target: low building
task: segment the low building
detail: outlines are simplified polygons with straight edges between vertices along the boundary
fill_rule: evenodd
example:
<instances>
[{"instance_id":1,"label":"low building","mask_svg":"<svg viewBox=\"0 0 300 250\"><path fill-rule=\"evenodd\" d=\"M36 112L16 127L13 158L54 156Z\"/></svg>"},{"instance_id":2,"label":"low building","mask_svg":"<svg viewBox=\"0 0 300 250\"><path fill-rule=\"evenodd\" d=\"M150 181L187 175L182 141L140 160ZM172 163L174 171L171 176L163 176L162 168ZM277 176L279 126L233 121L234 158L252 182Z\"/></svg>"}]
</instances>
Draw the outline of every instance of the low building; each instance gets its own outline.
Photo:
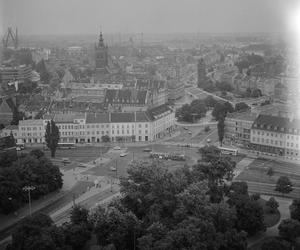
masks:
<instances>
[{"instance_id":1,"label":"low building","mask_svg":"<svg viewBox=\"0 0 300 250\"><path fill-rule=\"evenodd\" d=\"M298 159L300 151L300 120L292 117L283 117L268 115L259 115L252 125L251 132L251 145L253 150L267 154L272 155L276 155L283 156L289 158L294 158Z\"/></svg>"}]
</instances>

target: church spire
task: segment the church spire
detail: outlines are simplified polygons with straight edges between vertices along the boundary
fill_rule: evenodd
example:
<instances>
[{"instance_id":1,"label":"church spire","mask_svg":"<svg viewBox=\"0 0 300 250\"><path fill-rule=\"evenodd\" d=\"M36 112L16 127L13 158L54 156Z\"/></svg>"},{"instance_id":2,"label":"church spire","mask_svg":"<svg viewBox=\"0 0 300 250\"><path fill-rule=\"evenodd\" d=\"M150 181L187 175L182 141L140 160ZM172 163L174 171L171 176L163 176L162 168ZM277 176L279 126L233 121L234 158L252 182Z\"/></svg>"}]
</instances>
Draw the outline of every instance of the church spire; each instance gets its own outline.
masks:
<instances>
[{"instance_id":1,"label":"church spire","mask_svg":"<svg viewBox=\"0 0 300 250\"><path fill-rule=\"evenodd\" d=\"M99 38L98 47L104 47L104 42L102 32L102 30L100 30L100 34Z\"/></svg>"}]
</instances>

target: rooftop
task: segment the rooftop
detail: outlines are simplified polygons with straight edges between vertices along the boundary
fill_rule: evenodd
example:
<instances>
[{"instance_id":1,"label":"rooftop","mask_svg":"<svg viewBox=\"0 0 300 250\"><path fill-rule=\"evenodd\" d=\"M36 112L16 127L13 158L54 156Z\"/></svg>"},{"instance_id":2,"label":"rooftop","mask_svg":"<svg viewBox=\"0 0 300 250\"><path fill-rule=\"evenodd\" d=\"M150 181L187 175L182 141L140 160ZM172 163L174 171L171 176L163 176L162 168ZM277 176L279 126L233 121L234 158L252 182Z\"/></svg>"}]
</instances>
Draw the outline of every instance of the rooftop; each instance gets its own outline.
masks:
<instances>
[{"instance_id":1,"label":"rooftop","mask_svg":"<svg viewBox=\"0 0 300 250\"><path fill-rule=\"evenodd\" d=\"M274 116L270 115L259 115L252 125L252 128L265 130L277 132L283 132L291 134L300 134L300 120L298 119L293 119L285 117Z\"/></svg>"}]
</instances>

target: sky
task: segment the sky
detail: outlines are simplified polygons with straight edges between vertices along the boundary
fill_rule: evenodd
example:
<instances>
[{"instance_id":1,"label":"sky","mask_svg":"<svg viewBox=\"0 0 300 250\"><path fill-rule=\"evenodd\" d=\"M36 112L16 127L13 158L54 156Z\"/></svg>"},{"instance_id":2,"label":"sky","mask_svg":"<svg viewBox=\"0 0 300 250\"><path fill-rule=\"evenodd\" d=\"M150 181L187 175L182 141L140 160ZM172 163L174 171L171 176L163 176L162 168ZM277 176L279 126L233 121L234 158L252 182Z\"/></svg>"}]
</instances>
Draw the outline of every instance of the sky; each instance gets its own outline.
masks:
<instances>
[{"instance_id":1,"label":"sky","mask_svg":"<svg viewBox=\"0 0 300 250\"><path fill-rule=\"evenodd\" d=\"M0 33L4 32L8 26L17 26L19 33L27 35L60 34L93 34L98 33L100 28L106 33L199 33L256 32L281 32L286 30L286 25L289 12L298 0L0 0Z\"/></svg>"}]
</instances>

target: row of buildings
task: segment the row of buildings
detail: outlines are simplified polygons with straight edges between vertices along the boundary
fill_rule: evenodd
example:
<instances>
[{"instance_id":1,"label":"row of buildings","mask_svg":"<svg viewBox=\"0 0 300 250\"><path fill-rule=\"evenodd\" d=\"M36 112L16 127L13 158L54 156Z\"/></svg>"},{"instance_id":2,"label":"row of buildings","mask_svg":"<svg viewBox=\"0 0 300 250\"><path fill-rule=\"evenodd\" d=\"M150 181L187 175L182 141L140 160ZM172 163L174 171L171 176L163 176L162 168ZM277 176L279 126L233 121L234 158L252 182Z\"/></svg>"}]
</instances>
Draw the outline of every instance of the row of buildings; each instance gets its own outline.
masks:
<instances>
[{"instance_id":1,"label":"row of buildings","mask_svg":"<svg viewBox=\"0 0 300 250\"><path fill-rule=\"evenodd\" d=\"M60 143L95 143L104 141L104 136L108 137L111 142L133 142L138 141L142 142L155 140L169 134L174 130L175 122L175 114L167 105L162 105L145 111L136 112L108 113L79 113L57 114L45 115L43 119L25 120L21 120L18 126L9 126L2 130L2 136L7 136L12 133L18 143L32 144L45 142L45 131L46 125L49 120L54 120L59 128L60 134Z\"/></svg>"},{"instance_id":2,"label":"row of buildings","mask_svg":"<svg viewBox=\"0 0 300 250\"><path fill-rule=\"evenodd\" d=\"M300 119L296 118L290 111L285 108L275 107L274 106L265 109L263 112L250 112L238 113L226 116L225 125L225 144L229 144L270 155L279 156L296 159L300 159Z\"/></svg>"}]
</instances>

